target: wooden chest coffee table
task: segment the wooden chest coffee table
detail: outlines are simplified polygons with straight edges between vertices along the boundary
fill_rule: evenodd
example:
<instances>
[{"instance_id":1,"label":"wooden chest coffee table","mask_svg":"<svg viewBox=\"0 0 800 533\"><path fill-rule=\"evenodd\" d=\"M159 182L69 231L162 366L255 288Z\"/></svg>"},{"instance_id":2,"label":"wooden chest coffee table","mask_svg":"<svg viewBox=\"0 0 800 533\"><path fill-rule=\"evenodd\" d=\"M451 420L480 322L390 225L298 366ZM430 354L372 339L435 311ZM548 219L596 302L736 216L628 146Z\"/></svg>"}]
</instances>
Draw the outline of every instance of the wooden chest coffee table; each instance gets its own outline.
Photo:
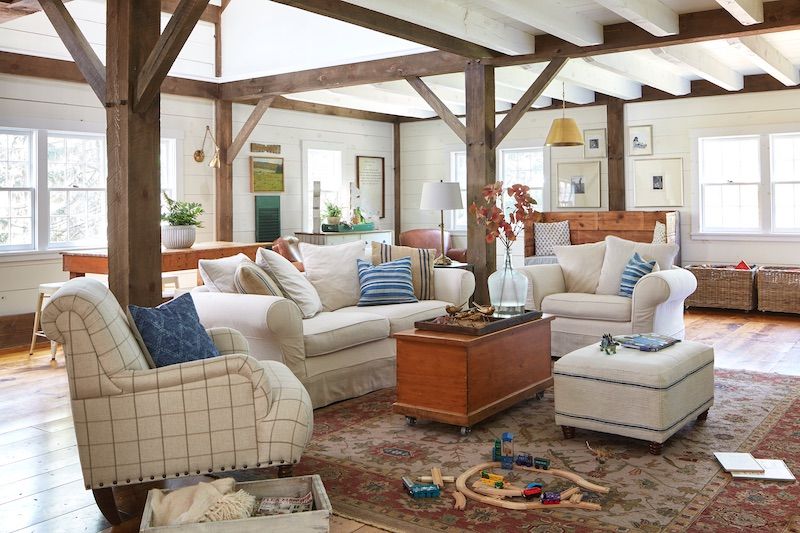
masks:
<instances>
[{"instance_id":1,"label":"wooden chest coffee table","mask_svg":"<svg viewBox=\"0 0 800 533\"><path fill-rule=\"evenodd\" d=\"M545 315L540 319L481 336L418 330L409 330L396 333L394 337L397 342L397 398L393 411L406 415L407 422L412 425L420 418L461 426L462 434L467 434L474 424L522 400L538 395L552 384L550 323L554 317Z\"/></svg>"}]
</instances>

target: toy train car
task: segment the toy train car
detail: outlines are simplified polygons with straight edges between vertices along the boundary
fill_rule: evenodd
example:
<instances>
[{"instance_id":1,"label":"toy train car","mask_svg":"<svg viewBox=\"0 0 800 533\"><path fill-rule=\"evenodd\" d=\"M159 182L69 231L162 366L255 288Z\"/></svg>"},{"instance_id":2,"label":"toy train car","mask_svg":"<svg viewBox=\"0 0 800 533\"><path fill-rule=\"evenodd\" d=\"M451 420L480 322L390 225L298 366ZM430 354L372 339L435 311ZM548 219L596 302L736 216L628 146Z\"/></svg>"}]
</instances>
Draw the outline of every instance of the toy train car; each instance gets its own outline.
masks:
<instances>
[{"instance_id":1,"label":"toy train car","mask_svg":"<svg viewBox=\"0 0 800 533\"><path fill-rule=\"evenodd\" d=\"M542 495L542 504L547 505L558 505L561 501L561 497L559 492L544 492Z\"/></svg>"},{"instance_id":2,"label":"toy train car","mask_svg":"<svg viewBox=\"0 0 800 533\"><path fill-rule=\"evenodd\" d=\"M492 473L486 470L482 470L481 473L481 478L483 479L490 480L493 482L501 482L505 480L504 476Z\"/></svg>"},{"instance_id":3,"label":"toy train car","mask_svg":"<svg viewBox=\"0 0 800 533\"><path fill-rule=\"evenodd\" d=\"M542 492L543 484L534 482L528 484L524 490L523 488L522 495L527 499L532 499L536 496L540 496Z\"/></svg>"},{"instance_id":4,"label":"toy train car","mask_svg":"<svg viewBox=\"0 0 800 533\"><path fill-rule=\"evenodd\" d=\"M521 466L532 467L534 463L533 457L531 454L523 452L523 453L518 454L516 460L516 464Z\"/></svg>"},{"instance_id":5,"label":"toy train car","mask_svg":"<svg viewBox=\"0 0 800 533\"><path fill-rule=\"evenodd\" d=\"M404 476L402 480L404 488L413 498L428 498L439 497L441 493L439 487L434 484L429 484L415 483L409 478Z\"/></svg>"},{"instance_id":6,"label":"toy train car","mask_svg":"<svg viewBox=\"0 0 800 533\"><path fill-rule=\"evenodd\" d=\"M537 469L548 470L550 466L550 460L545 458L535 457L533 460L533 467Z\"/></svg>"}]
</instances>

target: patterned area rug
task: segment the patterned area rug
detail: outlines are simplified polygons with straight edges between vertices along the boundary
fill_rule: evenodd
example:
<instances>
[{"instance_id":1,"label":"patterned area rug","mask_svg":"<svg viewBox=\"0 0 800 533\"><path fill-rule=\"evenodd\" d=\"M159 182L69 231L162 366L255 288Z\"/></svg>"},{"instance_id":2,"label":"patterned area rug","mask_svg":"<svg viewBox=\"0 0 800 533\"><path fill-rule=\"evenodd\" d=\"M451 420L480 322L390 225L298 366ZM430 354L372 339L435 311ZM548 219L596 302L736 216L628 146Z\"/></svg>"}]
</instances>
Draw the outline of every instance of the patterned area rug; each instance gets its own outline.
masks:
<instances>
[{"instance_id":1,"label":"patterned area rug","mask_svg":"<svg viewBox=\"0 0 800 533\"><path fill-rule=\"evenodd\" d=\"M336 513L394 531L527 531L532 532L655 531L800 531L800 484L743 480L732 482L713 459L712 451L752 451L756 457L783 458L796 475L800 474L800 379L785 376L717 370L715 402L706 421L689 424L669 440L662 456L649 455L647 443L578 429L576 439L563 440L560 429L554 425L552 388L542 400L526 401L477 425L469 435L463 438L456 427L421 420L416 427L406 426L404 417L391 413L394 390L385 390L316 411L314 439L295 470L296 475L316 473L322 477ZM505 431L513 432L516 451L550 458L554 466L576 472L587 479L611 488L609 495L592 495L586 500L600 503L603 510L513 511L469 501L465 512L452 509L452 484L448 484L446 497L414 501L403 492L400 477L429 474L431 466L440 466L444 474L457 476L471 466L490 460L492 442ZM563 490L570 485L550 476L541 477L547 490ZM521 481L534 480L523 474Z\"/></svg>"}]
</instances>

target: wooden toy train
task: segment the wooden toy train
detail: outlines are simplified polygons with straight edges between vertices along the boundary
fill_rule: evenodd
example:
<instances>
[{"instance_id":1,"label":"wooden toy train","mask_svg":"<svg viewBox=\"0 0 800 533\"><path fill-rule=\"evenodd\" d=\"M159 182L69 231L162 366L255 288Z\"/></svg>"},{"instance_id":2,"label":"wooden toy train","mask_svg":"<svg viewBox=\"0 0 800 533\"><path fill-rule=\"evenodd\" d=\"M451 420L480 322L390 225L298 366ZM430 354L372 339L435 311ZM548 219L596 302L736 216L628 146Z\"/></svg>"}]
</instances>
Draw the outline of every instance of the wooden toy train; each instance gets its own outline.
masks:
<instances>
[{"instance_id":1,"label":"wooden toy train","mask_svg":"<svg viewBox=\"0 0 800 533\"><path fill-rule=\"evenodd\" d=\"M404 476L402 480L404 488L413 498L432 498L440 496L441 492L440 488L436 484L422 483L415 483L409 478Z\"/></svg>"},{"instance_id":2,"label":"wooden toy train","mask_svg":"<svg viewBox=\"0 0 800 533\"><path fill-rule=\"evenodd\" d=\"M517 455L516 464L520 466L531 467L538 469L544 470L548 470L550 466L550 460L545 458L538 457L534 457L530 454L524 452Z\"/></svg>"}]
</instances>

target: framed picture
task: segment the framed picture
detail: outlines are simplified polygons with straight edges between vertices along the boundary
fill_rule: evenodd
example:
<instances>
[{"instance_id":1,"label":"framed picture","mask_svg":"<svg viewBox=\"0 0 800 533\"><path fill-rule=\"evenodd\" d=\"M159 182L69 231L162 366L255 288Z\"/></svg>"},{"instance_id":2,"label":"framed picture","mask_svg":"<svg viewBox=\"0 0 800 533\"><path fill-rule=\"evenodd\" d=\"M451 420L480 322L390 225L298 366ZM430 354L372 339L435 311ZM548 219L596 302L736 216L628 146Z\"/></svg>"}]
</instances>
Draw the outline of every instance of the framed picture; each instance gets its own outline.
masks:
<instances>
[{"instance_id":1,"label":"framed picture","mask_svg":"<svg viewBox=\"0 0 800 533\"><path fill-rule=\"evenodd\" d=\"M600 207L600 174L601 170L600 161L594 162L566 163L558 163L558 207Z\"/></svg>"},{"instance_id":2,"label":"framed picture","mask_svg":"<svg viewBox=\"0 0 800 533\"><path fill-rule=\"evenodd\" d=\"M593 129L584 131L584 158L603 158L607 157L607 144L606 129Z\"/></svg>"},{"instance_id":3,"label":"framed picture","mask_svg":"<svg viewBox=\"0 0 800 533\"><path fill-rule=\"evenodd\" d=\"M385 162L384 157L356 156L356 186L360 192L360 207L365 214L376 214L380 218L385 218Z\"/></svg>"},{"instance_id":4,"label":"framed picture","mask_svg":"<svg viewBox=\"0 0 800 533\"><path fill-rule=\"evenodd\" d=\"M683 185L682 158L671 158L669 159L640 159L634 161L634 168L635 180L634 185L635 207L675 207L683 205Z\"/></svg>"},{"instance_id":5,"label":"framed picture","mask_svg":"<svg viewBox=\"0 0 800 533\"><path fill-rule=\"evenodd\" d=\"M284 167L283 158L277 157L250 156L251 168L251 192L284 192Z\"/></svg>"},{"instance_id":6,"label":"framed picture","mask_svg":"<svg viewBox=\"0 0 800 533\"><path fill-rule=\"evenodd\" d=\"M630 156L634 156L653 155L652 126L635 126L629 127L629 149L628 151Z\"/></svg>"}]
</instances>

